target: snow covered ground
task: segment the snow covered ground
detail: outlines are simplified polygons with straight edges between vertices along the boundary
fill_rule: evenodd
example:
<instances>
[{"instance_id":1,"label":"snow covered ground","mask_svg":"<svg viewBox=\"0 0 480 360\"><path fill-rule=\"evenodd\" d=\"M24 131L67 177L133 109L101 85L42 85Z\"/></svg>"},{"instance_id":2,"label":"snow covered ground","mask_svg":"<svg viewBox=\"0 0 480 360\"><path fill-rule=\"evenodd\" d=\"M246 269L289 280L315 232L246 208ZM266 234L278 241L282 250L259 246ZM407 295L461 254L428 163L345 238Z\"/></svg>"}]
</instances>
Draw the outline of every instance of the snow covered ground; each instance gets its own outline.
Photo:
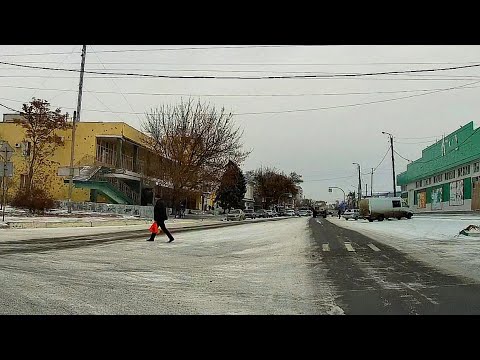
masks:
<instances>
[{"instance_id":1,"label":"snow covered ground","mask_svg":"<svg viewBox=\"0 0 480 360\"><path fill-rule=\"evenodd\" d=\"M35 215L31 214L26 210L19 209L6 206L5 211L5 223L14 221L17 222L54 222L63 221L67 222L80 221L108 221L114 219L138 219L138 217L129 215L123 215L112 213L106 213L82 211L74 211L69 214L67 210L59 209L53 209L47 212L43 215ZM4 210L0 210L0 216L2 216Z\"/></svg>"},{"instance_id":2,"label":"snow covered ground","mask_svg":"<svg viewBox=\"0 0 480 360\"><path fill-rule=\"evenodd\" d=\"M339 226L359 232L387 245L409 254L413 257L441 270L470 278L480 282L480 237L474 237L459 235L460 231L470 225L480 225L480 217L473 215L438 215L414 217L410 219L394 220L380 222L376 221L371 223L366 220L347 220L329 216L327 220Z\"/></svg>"}]
</instances>

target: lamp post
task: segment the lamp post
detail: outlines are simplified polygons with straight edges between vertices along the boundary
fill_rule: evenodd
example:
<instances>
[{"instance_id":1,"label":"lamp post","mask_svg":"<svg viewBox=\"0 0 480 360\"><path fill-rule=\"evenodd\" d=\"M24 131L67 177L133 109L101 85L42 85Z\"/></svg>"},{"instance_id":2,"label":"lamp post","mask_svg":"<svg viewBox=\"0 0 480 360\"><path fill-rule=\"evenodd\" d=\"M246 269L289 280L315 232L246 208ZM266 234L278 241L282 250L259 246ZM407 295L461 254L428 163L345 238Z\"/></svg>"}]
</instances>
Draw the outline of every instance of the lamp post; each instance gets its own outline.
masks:
<instances>
[{"instance_id":1,"label":"lamp post","mask_svg":"<svg viewBox=\"0 0 480 360\"><path fill-rule=\"evenodd\" d=\"M344 202L345 204L346 197L345 192L342 188L334 186L330 186L329 188L329 192L332 192L333 187L334 188L338 189L342 191L344 196Z\"/></svg>"},{"instance_id":2,"label":"lamp post","mask_svg":"<svg viewBox=\"0 0 480 360\"><path fill-rule=\"evenodd\" d=\"M396 197L396 187L395 174L394 159L393 140L393 135L387 132L382 131L382 134L385 134L389 136L390 138L391 149L392 165L392 171L393 183L393 187L394 197Z\"/></svg>"},{"instance_id":3,"label":"lamp post","mask_svg":"<svg viewBox=\"0 0 480 360\"><path fill-rule=\"evenodd\" d=\"M360 202L361 198L362 187L361 186L361 177L360 164L354 162L354 163L351 164L357 165L358 169L358 191L357 195L358 199L358 203ZM358 204L357 205L358 207Z\"/></svg>"}]
</instances>

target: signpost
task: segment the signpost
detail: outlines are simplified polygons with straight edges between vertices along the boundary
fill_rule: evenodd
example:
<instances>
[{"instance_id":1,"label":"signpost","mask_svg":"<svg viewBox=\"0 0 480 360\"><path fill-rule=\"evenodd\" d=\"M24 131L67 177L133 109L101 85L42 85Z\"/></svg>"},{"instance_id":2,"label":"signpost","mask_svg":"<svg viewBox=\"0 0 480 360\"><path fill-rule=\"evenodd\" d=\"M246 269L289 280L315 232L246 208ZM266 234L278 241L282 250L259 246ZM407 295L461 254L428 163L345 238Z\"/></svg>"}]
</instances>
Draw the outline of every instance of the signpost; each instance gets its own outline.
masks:
<instances>
[{"instance_id":1,"label":"signpost","mask_svg":"<svg viewBox=\"0 0 480 360\"><path fill-rule=\"evenodd\" d=\"M2 178L2 194L3 192L2 205L3 210L2 213L2 222L5 218L5 211L6 189L6 177L13 177L13 163L9 161L15 152L15 151L7 142L3 142L0 147L0 155L3 159L3 162L0 162L2 170L1 174Z\"/></svg>"}]
</instances>

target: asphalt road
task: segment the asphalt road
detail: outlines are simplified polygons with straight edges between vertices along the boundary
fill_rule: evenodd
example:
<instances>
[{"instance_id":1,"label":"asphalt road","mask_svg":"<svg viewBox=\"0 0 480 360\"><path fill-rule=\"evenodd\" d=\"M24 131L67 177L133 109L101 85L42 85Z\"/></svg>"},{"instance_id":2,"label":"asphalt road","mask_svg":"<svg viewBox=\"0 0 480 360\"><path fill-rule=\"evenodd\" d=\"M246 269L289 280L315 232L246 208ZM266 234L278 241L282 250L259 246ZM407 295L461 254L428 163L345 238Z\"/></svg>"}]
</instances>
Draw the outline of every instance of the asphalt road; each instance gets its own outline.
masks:
<instances>
[{"instance_id":1,"label":"asphalt road","mask_svg":"<svg viewBox=\"0 0 480 360\"><path fill-rule=\"evenodd\" d=\"M246 222L241 225L177 233L174 243L167 243L165 236L158 236L155 242L147 242L145 232L91 235L33 240L3 241L0 245L0 314L235 314L268 315L300 314L313 315L336 314L480 314L480 286L470 280L442 273L401 252L353 231L338 227L321 218L314 219L303 217L256 223Z\"/></svg>"},{"instance_id":2,"label":"asphalt road","mask_svg":"<svg viewBox=\"0 0 480 360\"><path fill-rule=\"evenodd\" d=\"M173 243L167 243L164 235L154 242L146 242L146 235L123 234L91 235L75 238L50 239L2 242L0 248L0 314L259 314L330 314L341 313L334 301L334 292L326 278L326 271L311 253L311 244L306 217L256 223L248 222L238 226L178 233Z\"/></svg>"},{"instance_id":3,"label":"asphalt road","mask_svg":"<svg viewBox=\"0 0 480 360\"><path fill-rule=\"evenodd\" d=\"M328 269L327 277L336 288L336 304L347 314L480 314L480 285L471 280L447 274L428 266L393 248L373 240L357 232L341 228L324 219L316 219L310 218L309 223L316 252Z\"/></svg>"}]
</instances>

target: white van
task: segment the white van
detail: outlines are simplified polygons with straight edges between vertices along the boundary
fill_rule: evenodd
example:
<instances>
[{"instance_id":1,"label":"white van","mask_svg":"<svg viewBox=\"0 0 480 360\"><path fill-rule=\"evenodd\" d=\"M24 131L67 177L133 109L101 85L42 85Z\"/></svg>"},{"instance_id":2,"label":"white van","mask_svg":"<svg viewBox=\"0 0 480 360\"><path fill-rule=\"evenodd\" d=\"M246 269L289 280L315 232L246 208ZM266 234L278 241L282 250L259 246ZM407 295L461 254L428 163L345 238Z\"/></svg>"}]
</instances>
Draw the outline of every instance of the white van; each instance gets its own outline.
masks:
<instances>
[{"instance_id":1,"label":"white van","mask_svg":"<svg viewBox=\"0 0 480 360\"><path fill-rule=\"evenodd\" d=\"M413 215L413 213L405 201L405 200L400 197L387 197L385 198L369 198L361 200L359 204L360 217L368 220L371 222L376 219L381 222L386 218L395 218L400 219L403 217L410 219Z\"/></svg>"}]
</instances>

